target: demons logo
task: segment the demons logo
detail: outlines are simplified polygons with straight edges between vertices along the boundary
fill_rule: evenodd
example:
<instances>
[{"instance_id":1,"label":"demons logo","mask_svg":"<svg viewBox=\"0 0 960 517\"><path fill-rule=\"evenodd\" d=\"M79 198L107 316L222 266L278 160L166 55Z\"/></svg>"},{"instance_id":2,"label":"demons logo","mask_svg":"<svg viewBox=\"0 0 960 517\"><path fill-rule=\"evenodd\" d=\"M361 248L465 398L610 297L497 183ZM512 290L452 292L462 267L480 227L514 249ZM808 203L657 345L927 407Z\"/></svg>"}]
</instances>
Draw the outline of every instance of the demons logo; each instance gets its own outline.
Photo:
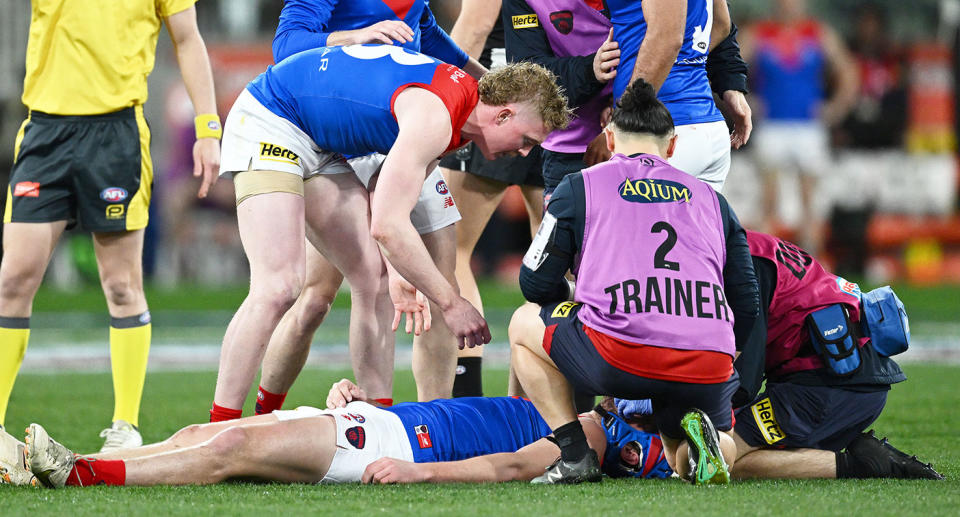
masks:
<instances>
[{"instance_id":1,"label":"demons logo","mask_svg":"<svg viewBox=\"0 0 960 517\"><path fill-rule=\"evenodd\" d=\"M569 10L563 10L561 11L557 11L550 14L550 20L556 30L562 34L566 35L572 32L573 28L573 13Z\"/></svg>"},{"instance_id":2,"label":"demons logo","mask_svg":"<svg viewBox=\"0 0 960 517\"><path fill-rule=\"evenodd\" d=\"M359 426L349 428L345 432L345 436L348 442L356 449L363 449L365 445L365 431L363 427Z\"/></svg>"}]
</instances>

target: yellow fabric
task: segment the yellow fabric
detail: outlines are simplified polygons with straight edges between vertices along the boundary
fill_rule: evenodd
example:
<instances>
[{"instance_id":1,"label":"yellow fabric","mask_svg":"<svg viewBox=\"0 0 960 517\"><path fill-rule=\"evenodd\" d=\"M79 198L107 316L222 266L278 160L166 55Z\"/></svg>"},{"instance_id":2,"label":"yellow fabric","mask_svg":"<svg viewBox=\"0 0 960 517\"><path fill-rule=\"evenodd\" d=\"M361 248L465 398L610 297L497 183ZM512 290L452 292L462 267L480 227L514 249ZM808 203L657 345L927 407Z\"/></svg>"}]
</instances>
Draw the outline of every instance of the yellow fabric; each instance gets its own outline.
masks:
<instances>
[{"instance_id":1,"label":"yellow fabric","mask_svg":"<svg viewBox=\"0 0 960 517\"><path fill-rule=\"evenodd\" d=\"M217 114L202 114L195 117L195 134L197 139L204 138L213 138L220 139L222 136L222 129L219 117Z\"/></svg>"},{"instance_id":2,"label":"yellow fabric","mask_svg":"<svg viewBox=\"0 0 960 517\"><path fill-rule=\"evenodd\" d=\"M150 151L150 131L143 114L142 106L136 106L135 111L135 117L137 122L140 141L141 165L140 187L131 200L127 208L126 229L130 231L142 229L147 226L149 206L152 195L153 167Z\"/></svg>"},{"instance_id":3,"label":"yellow fabric","mask_svg":"<svg viewBox=\"0 0 960 517\"><path fill-rule=\"evenodd\" d=\"M162 19L192 7L197 0L31 0L32 14L26 58L23 103L32 110L61 115L89 115L108 113L147 101L147 77L154 67L157 41Z\"/></svg>"},{"instance_id":4,"label":"yellow fabric","mask_svg":"<svg viewBox=\"0 0 960 517\"><path fill-rule=\"evenodd\" d=\"M29 114L28 116L21 125L15 139L14 148L14 162L15 164L19 154L20 145L23 139L26 126L30 121ZM12 199L10 186L8 185L6 200L3 219L3 223L10 223L12 220Z\"/></svg>"},{"instance_id":5,"label":"yellow fabric","mask_svg":"<svg viewBox=\"0 0 960 517\"><path fill-rule=\"evenodd\" d=\"M22 362L29 338L30 329L12 329L0 327L0 426L4 425L5 416L9 400L17 374Z\"/></svg>"},{"instance_id":6,"label":"yellow fabric","mask_svg":"<svg viewBox=\"0 0 960 517\"><path fill-rule=\"evenodd\" d=\"M234 175L234 182L237 205L246 199L255 195L276 192L285 192L304 196L303 179L295 174L279 171L256 170L240 172Z\"/></svg>"},{"instance_id":7,"label":"yellow fabric","mask_svg":"<svg viewBox=\"0 0 960 517\"><path fill-rule=\"evenodd\" d=\"M142 326L118 329L111 326L109 334L110 338L111 363L115 400L115 408L113 421L123 420L135 426L139 425L138 420L151 339L152 326L148 323Z\"/></svg>"}]
</instances>

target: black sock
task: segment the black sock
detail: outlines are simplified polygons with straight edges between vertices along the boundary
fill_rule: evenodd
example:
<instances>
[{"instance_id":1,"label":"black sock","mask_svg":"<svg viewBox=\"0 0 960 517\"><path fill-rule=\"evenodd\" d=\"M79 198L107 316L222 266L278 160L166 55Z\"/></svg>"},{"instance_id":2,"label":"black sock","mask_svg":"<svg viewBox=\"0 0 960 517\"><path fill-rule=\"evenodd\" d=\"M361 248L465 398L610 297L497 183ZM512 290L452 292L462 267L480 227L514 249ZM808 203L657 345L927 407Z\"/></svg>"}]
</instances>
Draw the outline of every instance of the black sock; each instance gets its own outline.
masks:
<instances>
[{"instance_id":1,"label":"black sock","mask_svg":"<svg viewBox=\"0 0 960 517\"><path fill-rule=\"evenodd\" d=\"M463 357L458 359L457 364L457 369L452 393L453 397L483 397L482 380L482 357Z\"/></svg>"},{"instance_id":2,"label":"black sock","mask_svg":"<svg viewBox=\"0 0 960 517\"><path fill-rule=\"evenodd\" d=\"M582 426L578 419L561 426L554 430L554 435L561 450L561 458L567 462L575 462L581 460L586 456L589 449Z\"/></svg>"},{"instance_id":3,"label":"black sock","mask_svg":"<svg viewBox=\"0 0 960 517\"><path fill-rule=\"evenodd\" d=\"M596 396L591 395L587 395L577 391L574 391L574 402L576 410L578 414L588 412L594 409Z\"/></svg>"}]
</instances>

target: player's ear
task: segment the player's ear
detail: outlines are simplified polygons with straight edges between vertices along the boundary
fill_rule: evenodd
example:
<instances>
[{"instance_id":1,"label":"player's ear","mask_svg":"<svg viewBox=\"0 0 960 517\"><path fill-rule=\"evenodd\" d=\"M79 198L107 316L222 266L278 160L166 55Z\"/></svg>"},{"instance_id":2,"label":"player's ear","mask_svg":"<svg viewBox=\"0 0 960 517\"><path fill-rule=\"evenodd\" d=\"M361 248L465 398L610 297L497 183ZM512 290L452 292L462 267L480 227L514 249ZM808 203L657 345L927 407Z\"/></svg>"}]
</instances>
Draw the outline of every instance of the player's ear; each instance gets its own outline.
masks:
<instances>
[{"instance_id":1,"label":"player's ear","mask_svg":"<svg viewBox=\"0 0 960 517\"><path fill-rule=\"evenodd\" d=\"M504 107L497 113L496 120L497 125L501 125L507 122L514 114L513 110L508 107Z\"/></svg>"},{"instance_id":2,"label":"player's ear","mask_svg":"<svg viewBox=\"0 0 960 517\"><path fill-rule=\"evenodd\" d=\"M603 129L604 134L606 138L606 149L612 153L615 152L615 139L614 132L609 125Z\"/></svg>"},{"instance_id":3,"label":"player's ear","mask_svg":"<svg viewBox=\"0 0 960 517\"><path fill-rule=\"evenodd\" d=\"M668 159L672 157L675 151L676 144L678 135L674 134L670 138L667 145L664 158Z\"/></svg>"}]
</instances>

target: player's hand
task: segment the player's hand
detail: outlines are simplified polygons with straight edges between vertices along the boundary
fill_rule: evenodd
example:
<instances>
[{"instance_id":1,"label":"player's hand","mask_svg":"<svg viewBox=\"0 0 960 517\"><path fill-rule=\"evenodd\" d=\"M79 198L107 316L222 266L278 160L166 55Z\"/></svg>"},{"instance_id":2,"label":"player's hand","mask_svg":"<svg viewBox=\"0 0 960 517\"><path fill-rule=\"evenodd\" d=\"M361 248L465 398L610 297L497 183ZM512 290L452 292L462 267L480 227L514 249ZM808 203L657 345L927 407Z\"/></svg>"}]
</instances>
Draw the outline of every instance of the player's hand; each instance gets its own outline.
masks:
<instances>
[{"instance_id":1,"label":"player's hand","mask_svg":"<svg viewBox=\"0 0 960 517\"><path fill-rule=\"evenodd\" d=\"M733 121L734 129L730 136L731 145L734 149L738 149L747 143L750 137L752 130L752 111L743 93L736 90L728 90L723 92L720 109Z\"/></svg>"},{"instance_id":2,"label":"player's hand","mask_svg":"<svg viewBox=\"0 0 960 517\"><path fill-rule=\"evenodd\" d=\"M608 149L605 134L603 133L594 138L588 145L583 158L584 163L589 167L609 160L612 154Z\"/></svg>"},{"instance_id":3,"label":"player's hand","mask_svg":"<svg viewBox=\"0 0 960 517\"><path fill-rule=\"evenodd\" d=\"M391 44L395 41L402 44L413 41L414 32L407 24L402 21L396 20L384 20L367 27L353 31L352 39L354 44L376 43Z\"/></svg>"},{"instance_id":4,"label":"player's hand","mask_svg":"<svg viewBox=\"0 0 960 517\"><path fill-rule=\"evenodd\" d=\"M617 42L613 41L613 29L611 28L607 38L594 55L593 66L593 71L596 78L600 83L605 83L613 79L616 75L616 68L620 61L620 50Z\"/></svg>"},{"instance_id":5,"label":"player's hand","mask_svg":"<svg viewBox=\"0 0 960 517\"><path fill-rule=\"evenodd\" d=\"M343 379L333 384L327 396L326 403L328 409L341 408L346 406L349 402L356 401L365 401L367 398L365 391L348 379Z\"/></svg>"},{"instance_id":6,"label":"player's hand","mask_svg":"<svg viewBox=\"0 0 960 517\"><path fill-rule=\"evenodd\" d=\"M424 467L425 466L410 462L393 458L380 458L367 466L361 477L362 483L367 484L417 483L429 480Z\"/></svg>"},{"instance_id":7,"label":"player's hand","mask_svg":"<svg viewBox=\"0 0 960 517\"><path fill-rule=\"evenodd\" d=\"M389 284L390 295L395 309L395 314L392 326L393 331L397 330L402 316L405 315L405 330L407 334L413 333L418 336L431 329L432 320L429 303L425 296L411 284L398 275L392 275Z\"/></svg>"},{"instance_id":8,"label":"player's hand","mask_svg":"<svg viewBox=\"0 0 960 517\"><path fill-rule=\"evenodd\" d=\"M457 296L452 305L443 311L443 318L448 327L456 337L459 349L470 348L491 342L491 335L487 323L477 310L464 298Z\"/></svg>"},{"instance_id":9,"label":"player's hand","mask_svg":"<svg viewBox=\"0 0 960 517\"><path fill-rule=\"evenodd\" d=\"M218 177L220 164L220 143L218 139L214 138L200 138L195 142L193 150L194 169L193 176L201 178L201 184L198 193L198 198L205 198Z\"/></svg>"},{"instance_id":10,"label":"player's hand","mask_svg":"<svg viewBox=\"0 0 960 517\"><path fill-rule=\"evenodd\" d=\"M652 405L652 401L649 399L633 400L614 398L614 402L618 411L623 418L630 418L636 416L644 416L653 414Z\"/></svg>"}]
</instances>

